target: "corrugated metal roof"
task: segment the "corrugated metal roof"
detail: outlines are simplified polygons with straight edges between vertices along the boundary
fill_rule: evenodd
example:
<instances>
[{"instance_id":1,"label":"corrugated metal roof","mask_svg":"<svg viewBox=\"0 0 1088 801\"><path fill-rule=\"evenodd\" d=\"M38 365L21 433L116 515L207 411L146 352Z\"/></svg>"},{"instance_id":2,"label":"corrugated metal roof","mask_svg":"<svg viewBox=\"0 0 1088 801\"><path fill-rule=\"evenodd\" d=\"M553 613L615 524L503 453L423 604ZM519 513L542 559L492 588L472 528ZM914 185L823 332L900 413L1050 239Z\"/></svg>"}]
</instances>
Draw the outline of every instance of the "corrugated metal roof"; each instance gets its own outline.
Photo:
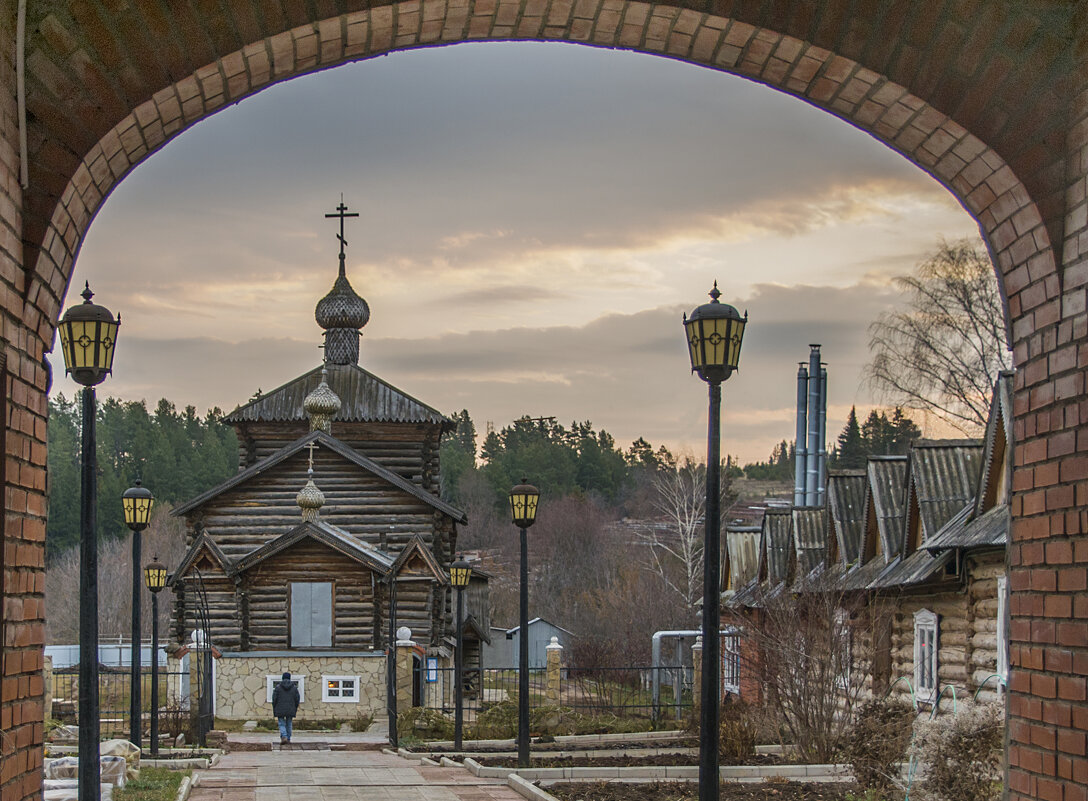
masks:
<instances>
[{"instance_id":1,"label":"corrugated metal roof","mask_svg":"<svg viewBox=\"0 0 1088 801\"><path fill-rule=\"evenodd\" d=\"M762 528L754 527L729 527L726 531L726 545L729 562L730 580L728 589L740 588L757 575L760 536Z\"/></svg>"},{"instance_id":2,"label":"corrugated metal roof","mask_svg":"<svg viewBox=\"0 0 1088 801\"><path fill-rule=\"evenodd\" d=\"M410 396L357 365L328 365L327 383L341 400L341 408L333 421L360 422L393 422L438 424L450 430L456 425L435 409ZM236 409L225 417L225 421L232 424L244 422L279 422L302 421L308 419L303 406L304 399L320 382L322 368L320 366Z\"/></svg>"},{"instance_id":3,"label":"corrugated metal roof","mask_svg":"<svg viewBox=\"0 0 1088 801\"><path fill-rule=\"evenodd\" d=\"M1012 434L1013 430L1012 393L1014 373L1010 371L1002 371L996 382L984 439L984 450L982 460L982 467L976 499L975 516L981 515L985 510L988 494L986 490L990 480L990 475L995 469L995 452L1001 458L1008 459L1013 452ZM1005 443L996 442L1000 432L1005 437ZM999 492L994 492L994 497L999 496Z\"/></svg>"},{"instance_id":4,"label":"corrugated metal roof","mask_svg":"<svg viewBox=\"0 0 1088 801\"><path fill-rule=\"evenodd\" d=\"M864 564L852 568L843 576L841 586L844 591L857 591L867 589L875 578L888 566L882 557L877 557Z\"/></svg>"},{"instance_id":5,"label":"corrugated metal roof","mask_svg":"<svg viewBox=\"0 0 1088 801\"><path fill-rule=\"evenodd\" d=\"M906 504L906 482L908 467L908 460L906 456L870 457L867 463L868 497L867 504L871 502L886 558L890 558L901 550Z\"/></svg>"},{"instance_id":6,"label":"corrugated metal roof","mask_svg":"<svg viewBox=\"0 0 1088 801\"><path fill-rule=\"evenodd\" d=\"M769 583L777 583L787 580L791 551L793 547L792 526L792 510L769 511L764 515L760 548L761 574L765 573Z\"/></svg>"},{"instance_id":7,"label":"corrugated metal roof","mask_svg":"<svg viewBox=\"0 0 1088 801\"><path fill-rule=\"evenodd\" d=\"M936 534L942 527L968 504L973 505L981 470L982 440L920 440L913 444L910 455L910 491L916 504L921 526L923 544ZM912 513L915 507L912 503L908 508Z\"/></svg>"},{"instance_id":8,"label":"corrugated metal roof","mask_svg":"<svg viewBox=\"0 0 1088 801\"><path fill-rule=\"evenodd\" d=\"M946 551L935 557L923 548L911 554L904 559L899 559L886 567L869 585L869 589L877 589L898 587L922 583L938 572L953 556L951 552Z\"/></svg>"},{"instance_id":9,"label":"corrugated metal roof","mask_svg":"<svg viewBox=\"0 0 1088 801\"><path fill-rule=\"evenodd\" d=\"M1008 544L1011 521L1010 511L1007 505L1003 504L993 508L978 518L969 519L969 514L958 515L951 520L924 546L926 550L935 553L945 549L983 547L1001 547ZM972 507L967 507L965 512L970 512Z\"/></svg>"},{"instance_id":10,"label":"corrugated metal roof","mask_svg":"<svg viewBox=\"0 0 1088 801\"><path fill-rule=\"evenodd\" d=\"M837 539L841 562L845 565L853 563L859 558L863 543L865 520L865 505L867 484L865 469L855 471L832 471L828 477L828 507L834 535Z\"/></svg>"},{"instance_id":11,"label":"corrugated metal roof","mask_svg":"<svg viewBox=\"0 0 1088 801\"><path fill-rule=\"evenodd\" d=\"M824 506L813 508L794 508L792 515L793 538L798 567L797 577L807 577L815 568L825 565L827 549L827 520Z\"/></svg>"}]
</instances>

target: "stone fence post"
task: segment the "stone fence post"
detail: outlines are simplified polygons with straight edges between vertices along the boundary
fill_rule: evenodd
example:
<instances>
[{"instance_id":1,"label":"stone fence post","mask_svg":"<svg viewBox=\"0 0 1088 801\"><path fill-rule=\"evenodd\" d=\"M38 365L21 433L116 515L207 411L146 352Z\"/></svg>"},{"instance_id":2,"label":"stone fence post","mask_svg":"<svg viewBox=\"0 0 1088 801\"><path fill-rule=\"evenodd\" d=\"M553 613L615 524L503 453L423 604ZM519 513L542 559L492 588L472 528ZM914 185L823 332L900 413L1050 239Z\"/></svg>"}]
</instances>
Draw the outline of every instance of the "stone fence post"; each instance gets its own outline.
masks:
<instances>
[{"instance_id":1,"label":"stone fence post","mask_svg":"<svg viewBox=\"0 0 1088 801\"><path fill-rule=\"evenodd\" d=\"M411 630L407 627L400 627L396 633L397 638L396 647L396 691L397 709L399 714L412 707L413 693L413 668L415 643L411 639Z\"/></svg>"},{"instance_id":2,"label":"stone fence post","mask_svg":"<svg viewBox=\"0 0 1088 801\"><path fill-rule=\"evenodd\" d=\"M563 646L559 644L557 636L552 636L550 642L546 647L546 700L549 705L559 705L561 694L561 675Z\"/></svg>"},{"instance_id":3,"label":"stone fence post","mask_svg":"<svg viewBox=\"0 0 1088 801\"><path fill-rule=\"evenodd\" d=\"M44 701L43 707L44 717L47 720L52 718L53 684L53 661L51 656L45 655L43 665Z\"/></svg>"},{"instance_id":4,"label":"stone fence post","mask_svg":"<svg viewBox=\"0 0 1088 801\"><path fill-rule=\"evenodd\" d=\"M696 637L696 641L692 647L693 671L693 683L692 692L693 704L692 713L695 720L700 720L701 704L701 688L702 654L703 647L702 640L702 635Z\"/></svg>"}]
</instances>

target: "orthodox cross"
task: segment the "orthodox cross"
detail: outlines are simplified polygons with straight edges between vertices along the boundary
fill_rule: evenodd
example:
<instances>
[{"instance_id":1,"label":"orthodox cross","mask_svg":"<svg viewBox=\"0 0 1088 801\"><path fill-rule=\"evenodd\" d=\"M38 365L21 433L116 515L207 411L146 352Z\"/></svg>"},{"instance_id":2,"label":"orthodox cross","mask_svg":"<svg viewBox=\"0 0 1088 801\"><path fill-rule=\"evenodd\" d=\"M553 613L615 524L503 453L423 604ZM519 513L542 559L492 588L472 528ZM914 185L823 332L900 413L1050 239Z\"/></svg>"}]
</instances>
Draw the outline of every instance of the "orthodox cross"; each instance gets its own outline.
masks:
<instances>
[{"instance_id":1,"label":"orthodox cross","mask_svg":"<svg viewBox=\"0 0 1088 801\"><path fill-rule=\"evenodd\" d=\"M318 447L315 442L311 442L304 448L309 451L308 464L309 471L312 476L313 466L313 456L314 450Z\"/></svg>"},{"instance_id":2,"label":"orthodox cross","mask_svg":"<svg viewBox=\"0 0 1088 801\"><path fill-rule=\"evenodd\" d=\"M337 237L340 243L340 257L342 263L345 256L344 248L347 243L344 234L344 219L350 217L359 217L359 213L348 213L347 208L343 201L343 194L340 203L337 207L337 212L323 215L327 218L339 218L340 222L340 231Z\"/></svg>"}]
</instances>

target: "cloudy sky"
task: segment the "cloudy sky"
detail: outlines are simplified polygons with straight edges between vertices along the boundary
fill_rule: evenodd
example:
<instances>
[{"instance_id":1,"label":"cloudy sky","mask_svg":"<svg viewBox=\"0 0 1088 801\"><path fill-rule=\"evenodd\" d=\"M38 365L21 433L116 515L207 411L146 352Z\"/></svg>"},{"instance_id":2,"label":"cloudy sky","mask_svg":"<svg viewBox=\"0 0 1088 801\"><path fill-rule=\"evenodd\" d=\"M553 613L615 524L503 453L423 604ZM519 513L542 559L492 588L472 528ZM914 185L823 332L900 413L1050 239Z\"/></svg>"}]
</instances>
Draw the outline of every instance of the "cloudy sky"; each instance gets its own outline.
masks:
<instances>
[{"instance_id":1,"label":"cloudy sky","mask_svg":"<svg viewBox=\"0 0 1088 801\"><path fill-rule=\"evenodd\" d=\"M746 461L765 458L777 440L792 438L796 366L819 341L830 370L829 432L838 433L852 404L868 408L874 401L858 377L867 355L867 325L897 300L888 278L910 271L941 238L977 237L977 225L938 183L867 135L797 100L735 77L663 58L562 44L492 43L400 52L277 85L193 127L135 170L110 197L92 226L78 260L72 287L89 280L98 301L124 316L114 374L100 393L231 410L259 388L270 390L320 362L320 336L312 308L331 286L337 267L336 221L323 218L343 198L362 217L347 222L349 280L373 309L362 339L361 365L443 412L468 408L481 432L525 414L591 421L625 445L640 436L675 449L705 452L706 386L689 373L680 315L703 302L715 279L727 300L750 315L739 373L724 386L723 450ZM76 384L58 376L54 390L72 395Z\"/></svg>"}]
</instances>

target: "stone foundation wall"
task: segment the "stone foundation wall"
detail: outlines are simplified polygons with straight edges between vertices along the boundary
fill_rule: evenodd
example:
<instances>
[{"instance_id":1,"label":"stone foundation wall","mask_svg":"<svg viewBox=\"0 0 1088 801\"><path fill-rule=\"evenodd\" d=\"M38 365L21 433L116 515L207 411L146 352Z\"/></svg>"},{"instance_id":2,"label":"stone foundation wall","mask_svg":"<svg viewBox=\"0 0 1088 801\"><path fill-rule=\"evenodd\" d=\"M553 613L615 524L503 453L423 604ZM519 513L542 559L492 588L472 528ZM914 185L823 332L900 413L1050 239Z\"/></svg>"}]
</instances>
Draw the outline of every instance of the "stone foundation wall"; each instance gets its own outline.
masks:
<instances>
[{"instance_id":1,"label":"stone foundation wall","mask_svg":"<svg viewBox=\"0 0 1088 801\"><path fill-rule=\"evenodd\" d=\"M304 696L297 715L299 719L349 718L359 714L380 715L386 711L386 669L385 654L380 652L362 654L330 654L326 655L292 654L226 654L215 660L216 718L246 720L272 717L272 706L267 700L267 676L280 676L285 671L290 671L294 679L304 679ZM323 676L359 676L357 701L322 701Z\"/></svg>"}]
</instances>

